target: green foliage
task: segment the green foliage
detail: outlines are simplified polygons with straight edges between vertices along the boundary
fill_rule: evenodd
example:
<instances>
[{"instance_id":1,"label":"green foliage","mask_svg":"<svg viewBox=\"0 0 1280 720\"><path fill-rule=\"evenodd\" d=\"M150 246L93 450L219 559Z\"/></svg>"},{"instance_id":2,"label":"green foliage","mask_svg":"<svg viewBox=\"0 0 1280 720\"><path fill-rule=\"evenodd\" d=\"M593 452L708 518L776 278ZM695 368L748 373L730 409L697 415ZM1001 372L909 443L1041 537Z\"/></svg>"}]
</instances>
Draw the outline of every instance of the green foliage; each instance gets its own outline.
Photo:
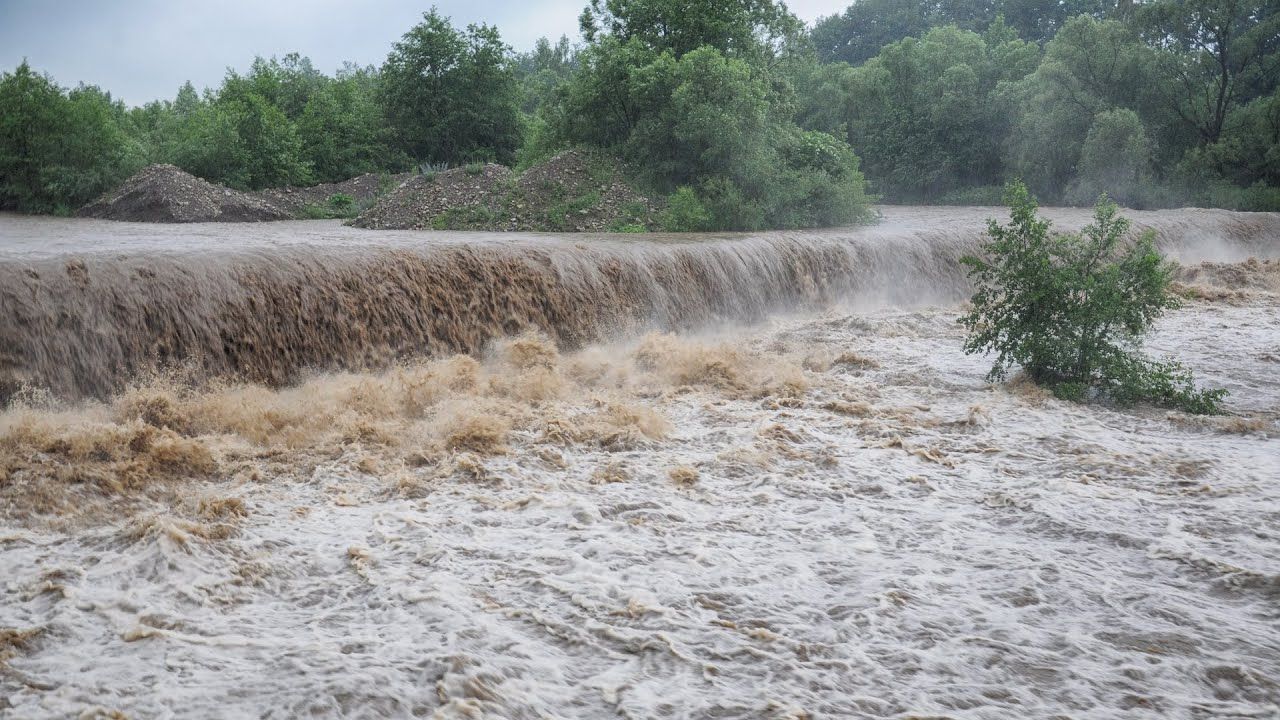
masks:
<instances>
[{"instance_id":1,"label":"green foliage","mask_svg":"<svg viewBox=\"0 0 1280 720\"><path fill-rule=\"evenodd\" d=\"M1280 89L1267 96L1258 98L1231 114L1218 141L1194 149L1183 158L1179 172L1186 183L1193 187L1228 184L1239 187L1260 183L1280 188Z\"/></svg>"},{"instance_id":2,"label":"green foliage","mask_svg":"<svg viewBox=\"0 0 1280 720\"><path fill-rule=\"evenodd\" d=\"M352 196L342 193L334 193L324 203L304 205L298 213L303 219L332 219L337 218L348 219L356 217L363 208L356 201Z\"/></svg>"},{"instance_id":3,"label":"green foliage","mask_svg":"<svg viewBox=\"0 0 1280 720\"><path fill-rule=\"evenodd\" d=\"M586 193L554 202L545 209L542 214L542 224L546 229L554 231L568 231L573 229L575 217L585 213L600 204L601 194L597 191L591 191Z\"/></svg>"},{"instance_id":4,"label":"green foliage","mask_svg":"<svg viewBox=\"0 0 1280 720\"><path fill-rule=\"evenodd\" d=\"M1051 234L1049 222L1038 217L1036 203L1022 183L1013 183L1006 192L1012 218L1007 226L990 220L983 256L963 258L975 287L971 311L960 320L969 332L964 349L969 353L997 353L989 378L1002 379L1013 365L1020 365L1031 379L1067 399L1083 400L1096 395L1122 405L1146 402L1197 413L1218 412L1225 390L1197 390L1188 372L1175 363L1150 361L1138 353L1142 338L1160 314L1179 303L1168 291L1171 269L1155 250L1151 233L1132 238L1128 221L1118 215L1116 205L1103 196L1095 207L1095 221L1079 235Z\"/></svg>"},{"instance_id":5,"label":"green foliage","mask_svg":"<svg viewBox=\"0 0 1280 720\"><path fill-rule=\"evenodd\" d=\"M948 2L933 0L857 0L844 13L819 19L812 32L813 43L821 59L830 62L861 63L877 55L883 47L909 37L920 37L933 28L951 25L970 31L983 32L996 23L1008 23L1015 37L1037 42L1051 39L1069 19L1082 15L1100 18L1115 10L1116 3L1105 0L952 0Z\"/></svg>"},{"instance_id":6,"label":"green foliage","mask_svg":"<svg viewBox=\"0 0 1280 720\"><path fill-rule=\"evenodd\" d=\"M598 147L620 156L639 171L641 180L654 194L676 193L678 201L665 226L674 228L756 229L766 227L805 227L856 222L867 217L867 199L857 158L843 140L821 132L804 132L794 124L785 80L774 66L775 43L794 30L794 19L781 5L763 0L750 3L674 3L669 0L619 0L593 4L583 18L591 43L578 54L578 69L553 102L542 107L539 143L547 147L574 145ZM701 211L680 215L691 193Z\"/></svg>"},{"instance_id":7,"label":"green foliage","mask_svg":"<svg viewBox=\"0 0 1280 720\"><path fill-rule=\"evenodd\" d=\"M520 86L521 110L529 116L535 116L540 108L553 99L558 87L568 81L577 66L577 51L563 35L554 45L545 37L538 39L532 52L518 54L515 59L516 72Z\"/></svg>"},{"instance_id":8,"label":"green foliage","mask_svg":"<svg viewBox=\"0 0 1280 720\"><path fill-rule=\"evenodd\" d=\"M686 186L679 188L667 198L667 206L660 217L660 222L664 230L671 232L695 232L709 230L712 225L712 216L692 188Z\"/></svg>"},{"instance_id":9,"label":"green foliage","mask_svg":"<svg viewBox=\"0 0 1280 720\"><path fill-rule=\"evenodd\" d=\"M986 37L953 27L945 27L889 45L862 67L804 76L800 84L802 114L808 126L843 135L860 151L864 166L878 191L897 201L933 201L967 186L997 184L1003 174L1002 149L1014 109L1000 91L1003 85L1034 70L1040 50L999 30ZM834 96L838 112L810 109L828 106Z\"/></svg>"},{"instance_id":10,"label":"green foliage","mask_svg":"<svg viewBox=\"0 0 1280 720\"><path fill-rule=\"evenodd\" d=\"M1046 47L1045 58L1035 72L1009 87L1006 94L1021 111L1010 138L1010 171L1023 177L1038 192L1057 198L1069 194L1090 199L1103 190L1127 201L1136 191L1115 183L1098 187L1095 183L1121 180L1116 176L1131 175L1124 183L1137 182L1147 161L1133 156L1151 153L1154 148L1146 132L1151 127L1176 144L1186 147L1169 132L1173 119L1159 91L1157 52L1143 45L1134 31L1120 22L1078 18L1071 21ZM1096 150L1109 140L1124 143L1123 136L1131 136L1133 145L1128 152L1132 172L1102 168L1106 160L1096 155L1091 160L1095 177L1076 178L1091 132ZM1146 150L1141 150L1139 136L1148 137Z\"/></svg>"},{"instance_id":11,"label":"green foliage","mask_svg":"<svg viewBox=\"0 0 1280 720\"><path fill-rule=\"evenodd\" d=\"M633 201L625 204L619 209L619 216L608 227L608 232L631 233L640 233L648 231L648 223L652 221L651 212L644 202Z\"/></svg>"},{"instance_id":12,"label":"green foliage","mask_svg":"<svg viewBox=\"0 0 1280 720\"><path fill-rule=\"evenodd\" d=\"M496 210L484 205L474 205L461 208L450 208L433 218L432 227L436 230L465 230L484 229L492 225L497 219Z\"/></svg>"},{"instance_id":13,"label":"green foliage","mask_svg":"<svg viewBox=\"0 0 1280 720\"><path fill-rule=\"evenodd\" d=\"M124 130L125 109L97 88L83 86L67 93L48 77L35 72L24 62L13 72L0 75L0 209L65 214L108 189L141 166L144 161L141 147L127 136Z\"/></svg>"},{"instance_id":14,"label":"green foliage","mask_svg":"<svg viewBox=\"0 0 1280 720\"><path fill-rule=\"evenodd\" d=\"M363 173L497 161L523 169L576 145L597 148L626 161L655 198L688 188L707 215L706 227L744 229L842 224L867 218L867 185L891 202L988 202L1009 177L1023 177L1036 193L1054 203L1087 203L1101 191L1134 207L1198 205L1272 211L1280 205L1280 9L1274 0L861 0L807 32L778 0L589 0L581 19L586 45L543 39L528 53L514 54L489 25L456 28L434 9L399 40L380 68L346 65L332 76L319 72L306 57L256 58L245 72L228 71L220 86L201 93L188 83L172 99L129 109L96 88L63 89L25 64L0 78L0 208L67 213L148 162L170 162L211 181L243 189L339 181Z\"/></svg>"},{"instance_id":15,"label":"green foliage","mask_svg":"<svg viewBox=\"0 0 1280 720\"><path fill-rule=\"evenodd\" d=\"M392 146L392 132L384 121L377 99L378 75L374 69L348 65L333 79L324 78L305 100L301 114L296 120L304 158L310 163L314 179L319 182L336 182L365 173L407 167L408 158Z\"/></svg>"},{"instance_id":16,"label":"green foliage","mask_svg":"<svg viewBox=\"0 0 1280 720\"><path fill-rule=\"evenodd\" d=\"M975 206L988 205L992 206L1002 204L1005 189L1001 186L990 185L988 186L976 186L954 190L943 195L935 201L940 205Z\"/></svg>"},{"instance_id":17,"label":"green foliage","mask_svg":"<svg viewBox=\"0 0 1280 720\"><path fill-rule=\"evenodd\" d=\"M344 193L335 193L329 197L327 203L330 209L339 217L353 217L356 210L358 210L356 201L352 196Z\"/></svg>"},{"instance_id":18,"label":"green foliage","mask_svg":"<svg viewBox=\"0 0 1280 720\"><path fill-rule=\"evenodd\" d=\"M966 188L998 186L1011 176L1023 177L1036 192L1056 202L1089 202L1103 190L1127 205L1142 207L1222 203L1257 209L1271 208L1268 188L1280 186L1273 167L1280 143L1270 101L1280 79L1280 6L1268 0L1151 0L1141 3L1094 0L960 0L956 2L858 0L843 15L822 19L810 34L819 58L863 64L859 67L789 60L788 72L796 90L801 126L845 137L858 152L874 189L894 201L951 201ZM1045 42L1041 59L1035 44L1017 40Z\"/></svg>"},{"instance_id":19,"label":"green foliage","mask_svg":"<svg viewBox=\"0 0 1280 720\"><path fill-rule=\"evenodd\" d=\"M744 58L761 58L772 43L797 34L802 24L782 3L771 0L745 0L730 2L719 0L591 0L580 18L580 28L590 44L605 36L610 36L624 43L634 40L658 52L669 52L678 58L697 49L710 47L724 54Z\"/></svg>"},{"instance_id":20,"label":"green foliage","mask_svg":"<svg viewBox=\"0 0 1280 720\"><path fill-rule=\"evenodd\" d=\"M1272 92L1280 81L1280 4L1270 0L1158 0L1141 5L1137 18L1138 25L1150 42L1163 49L1161 68L1167 80L1164 86L1180 119L1196 131L1202 143L1215 143L1221 135L1233 108L1239 103Z\"/></svg>"},{"instance_id":21,"label":"green foliage","mask_svg":"<svg viewBox=\"0 0 1280 720\"><path fill-rule=\"evenodd\" d=\"M470 25L461 33L433 9L395 45L382 68L378 96L401 150L420 161L466 162L485 159L510 164L521 140L520 93L509 48L502 41L497 30L489 25Z\"/></svg>"},{"instance_id":22,"label":"green foliage","mask_svg":"<svg viewBox=\"0 0 1280 720\"><path fill-rule=\"evenodd\" d=\"M1152 159L1152 148L1141 121L1133 110L1117 109L1099 113L1090 128L1082 148L1077 175L1068 192L1068 196L1074 203L1084 203L1112 189L1114 199L1133 207L1142 207L1145 203L1142 195L1149 182Z\"/></svg>"}]
</instances>

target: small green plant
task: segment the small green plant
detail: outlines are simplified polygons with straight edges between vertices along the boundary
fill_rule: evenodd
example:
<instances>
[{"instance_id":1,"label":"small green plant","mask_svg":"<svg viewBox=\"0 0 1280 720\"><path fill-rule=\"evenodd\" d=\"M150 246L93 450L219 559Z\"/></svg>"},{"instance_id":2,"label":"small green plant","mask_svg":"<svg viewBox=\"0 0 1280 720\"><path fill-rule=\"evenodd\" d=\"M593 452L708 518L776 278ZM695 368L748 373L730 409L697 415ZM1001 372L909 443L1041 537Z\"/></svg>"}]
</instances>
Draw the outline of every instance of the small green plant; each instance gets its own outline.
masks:
<instances>
[{"instance_id":1,"label":"small green plant","mask_svg":"<svg viewBox=\"0 0 1280 720\"><path fill-rule=\"evenodd\" d=\"M342 218L347 219L356 217L362 209L352 196L342 193L333 194L323 203L315 203L302 206L297 213L300 218L313 220Z\"/></svg>"},{"instance_id":2,"label":"small green plant","mask_svg":"<svg viewBox=\"0 0 1280 720\"><path fill-rule=\"evenodd\" d=\"M435 216L432 220L432 228L436 230L477 230L490 229L497 220L498 216L495 210L485 205L474 205L460 208L450 208Z\"/></svg>"},{"instance_id":3,"label":"small green plant","mask_svg":"<svg viewBox=\"0 0 1280 720\"><path fill-rule=\"evenodd\" d=\"M484 164L479 162L473 162L475 163L470 163L464 166L464 171L471 176L476 176L482 173L484 169Z\"/></svg>"},{"instance_id":4,"label":"small green plant","mask_svg":"<svg viewBox=\"0 0 1280 720\"><path fill-rule=\"evenodd\" d=\"M693 189L688 187L681 187L669 196L666 210L661 214L660 219L661 224L664 229L671 232L695 232L709 229L712 224L711 214L703 204Z\"/></svg>"},{"instance_id":5,"label":"small green plant","mask_svg":"<svg viewBox=\"0 0 1280 720\"><path fill-rule=\"evenodd\" d=\"M1014 182L1005 190L1012 217L1006 226L991 219L983 257L964 257L963 261L976 287L971 311L959 320L967 328L966 353L998 353L989 379L1002 379L1013 365L1020 365L1033 382L1050 388L1059 398L1082 401L1097 397L1122 405L1144 402L1200 414L1219 413L1226 390L1198 390L1189 371L1173 361L1152 361L1139 353L1142 338L1165 309L1177 307L1180 301L1168 290L1172 270L1155 249L1151 232L1133 238L1128 220L1119 216L1117 206L1103 195L1096 204L1094 220L1080 235L1050 233L1050 223L1038 217L1036 203L1022 183Z\"/></svg>"},{"instance_id":6,"label":"small green plant","mask_svg":"<svg viewBox=\"0 0 1280 720\"><path fill-rule=\"evenodd\" d=\"M575 222L579 217L588 213L600 204L602 197L599 191L591 191L568 199L555 202L548 207L543 215L543 222L548 230L557 231L567 231L573 229Z\"/></svg>"},{"instance_id":7,"label":"small green plant","mask_svg":"<svg viewBox=\"0 0 1280 720\"><path fill-rule=\"evenodd\" d=\"M297 215L300 219L315 220L322 220L331 219L332 216L328 208L323 205L317 204L307 204L298 209Z\"/></svg>"},{"instance_id":8,"label":"small green plant","mask_svg":"<svg viewBox=\"0 0 1280 720\"><path fill-rule=\"evenodd\" d=\"M354 217L358 212L359 208L354 197L344 193L335 193L328 198L327 202L327 206L333 217L342 218L347 218Z\"/></svg>"}]
</instances>

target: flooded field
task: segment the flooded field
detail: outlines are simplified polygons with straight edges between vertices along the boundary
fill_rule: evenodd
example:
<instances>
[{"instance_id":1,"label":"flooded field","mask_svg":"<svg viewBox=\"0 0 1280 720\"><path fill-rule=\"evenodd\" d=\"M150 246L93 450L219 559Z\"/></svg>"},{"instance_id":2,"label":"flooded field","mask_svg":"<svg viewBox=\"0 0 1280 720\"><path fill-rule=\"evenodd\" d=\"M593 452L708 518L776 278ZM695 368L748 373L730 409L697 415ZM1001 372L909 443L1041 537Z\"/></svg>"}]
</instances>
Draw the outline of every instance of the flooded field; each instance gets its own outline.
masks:
<instances>
[{"instance_id":1,"label":"flooded field","mask_svg":"<svg viewBox=\"0 0 1280 720\"><path fill-rule=\"evenodd\" d=\"M327 223L168 228L2 219L0 332L46 328L0 358L13 379L47 378L51 393L15 386L0 425L0 716L269 717L703 718L1116 717L1274 718L1280 715L1280 315L1275 263L1239 261L1280 255L1274 217L1188 211L1137 215L1188 268L1180 278L1198 299L1160 322L1148 350L1188 362L1204 383L1231 389L1226 417L1065 404L1024 383L986 384L987 359L963 355L957 317L965 286L951 263L980 240L984 209L887 208L885 224L860 230L686 239L362 233ZM358 350L359 334L290 321L274 326L314 354L269 365L265 348L203 357L153 376L143 360L157 341L218 350L230 316L306 318L306 308L342 306L367 329L417 323L422 335L380 336L377 354ZM350 269L433 266L467 251L477 255L425 302L381 313L323 299L283 305L277 284L246 285L246 270L345 282L342 300L396 296L414 284ZM466 280L534 266L549 273L519 290L468 290ZM77 363L101 368L93 385L59 380L59 352L93 337ZM208 291L178 310L168 310L185 272ZM95 303L123 308L85 321ZM125 380L114 364L125 359L138 371ZM1065 227L1085 214L1052 211Z\"/></svg>"}]
</instances>

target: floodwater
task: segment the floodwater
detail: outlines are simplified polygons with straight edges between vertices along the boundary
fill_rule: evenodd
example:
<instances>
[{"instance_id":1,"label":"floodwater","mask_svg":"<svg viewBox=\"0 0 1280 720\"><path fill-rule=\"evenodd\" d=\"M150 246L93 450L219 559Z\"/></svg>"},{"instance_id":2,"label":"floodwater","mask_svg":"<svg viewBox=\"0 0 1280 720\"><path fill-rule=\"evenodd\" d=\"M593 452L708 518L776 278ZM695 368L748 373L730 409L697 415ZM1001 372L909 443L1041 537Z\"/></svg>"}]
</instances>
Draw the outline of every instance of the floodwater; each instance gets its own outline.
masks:
<instances>
[{"instance_id":1,"label":"floodwater","mask_svg":"<svg viewBox=\"0 0 1280 720\"><path fill-rule=\"evenodd\" d=\"M982 209L891 209L878 229L705 239L696 257L738 258L742 278L760 272L752 295L701 272L680 276L713 312L664 315L645 305L646 328L565 344L554 327L531 322L468 356L440 350L362 369L306 371L294 382L267 385L186 368L137 379L105 401L75 401L24 389L0 417L0 712L2 717L168 717L709 718L1277 718L1280 708L1280 302L1265 280L1192 302L1161 320L1147 350L1186 361L1204 384L1230 388L1229 416L1207 419L1142 408L1126 410L1062 403L1023 383L987 384L988 359L963 355L956 286L936 269L979 237ZM4 233L7 259L48 279L75 250L93 283L115 264L133 268L163 236L238 241L233 229L123 226L95 249L57 246L76 232L54 220L49 247ZM830 277L788 311L779 278L812 277L814 264L778 273L769 253L796 247L858 247L862 264L882 269L900 241L900 275L922 300ZM1195 211L1175 211L1152 222L1170 229L1160 242L1187 262L1276 256L1276 235L1238 229L1275 216L1186 221ZM377 245L492 245L494 255L541 252L559 269L584 239L377 233ZM252 252L275 258L327 253L323 241L372 237L326 223L252 227L289 247L283 255L255 240ZM674 251L640 240L603 239L581 251L598 266L630 256L653 266ZM1209 279L1274 275L1274 264L1205 269ZM712 299L724 293L761 303L740 319ZM896 211L938 228L955 212L947 232L897 225ZM192 267L189 252L156 269ZM666 294L677 280L655 275Z\"/></svg>"}]
</instances>

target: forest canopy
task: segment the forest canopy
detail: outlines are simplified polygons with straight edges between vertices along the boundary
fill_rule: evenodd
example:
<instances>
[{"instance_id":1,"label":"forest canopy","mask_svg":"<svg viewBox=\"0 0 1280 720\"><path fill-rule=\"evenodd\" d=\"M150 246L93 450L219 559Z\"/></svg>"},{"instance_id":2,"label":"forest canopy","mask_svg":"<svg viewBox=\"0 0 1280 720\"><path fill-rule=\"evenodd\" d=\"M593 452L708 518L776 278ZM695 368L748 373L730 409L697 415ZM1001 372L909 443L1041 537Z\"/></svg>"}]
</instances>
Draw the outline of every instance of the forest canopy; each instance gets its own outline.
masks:
<instances>
[{"instance_id":1,"label":"forest canopy","mask_svg":"<svg viewBox=\"0 0 1280 720\"><path fill-rule=\"evenodd\" d=\"M169 162L206 179L240 189L339 181L358 174L490 161L525 166L575 145L598 149L620 158L646 193L667 198L667 225L673 229L800 227L854 222L866 217L870 199L920 203L995 203L1006 181L1019 177L1045 202L1091 205L1102 191L1131 208L1192 205L1280 211L1280 3L1270 0L864 0L808 28L775 0L590 0L580 17L581 42L542 40L529 52L516 53L491 25L456 26L433 9L389 47L383 63L322 73L300 54L255 59L244 74L229 70L219 87L199 90L187 83L170 99L130 108L99 87L66 88L25 62L0 77L0 210L69 213L148 163Z\"/></svg>"}]
</instances>

